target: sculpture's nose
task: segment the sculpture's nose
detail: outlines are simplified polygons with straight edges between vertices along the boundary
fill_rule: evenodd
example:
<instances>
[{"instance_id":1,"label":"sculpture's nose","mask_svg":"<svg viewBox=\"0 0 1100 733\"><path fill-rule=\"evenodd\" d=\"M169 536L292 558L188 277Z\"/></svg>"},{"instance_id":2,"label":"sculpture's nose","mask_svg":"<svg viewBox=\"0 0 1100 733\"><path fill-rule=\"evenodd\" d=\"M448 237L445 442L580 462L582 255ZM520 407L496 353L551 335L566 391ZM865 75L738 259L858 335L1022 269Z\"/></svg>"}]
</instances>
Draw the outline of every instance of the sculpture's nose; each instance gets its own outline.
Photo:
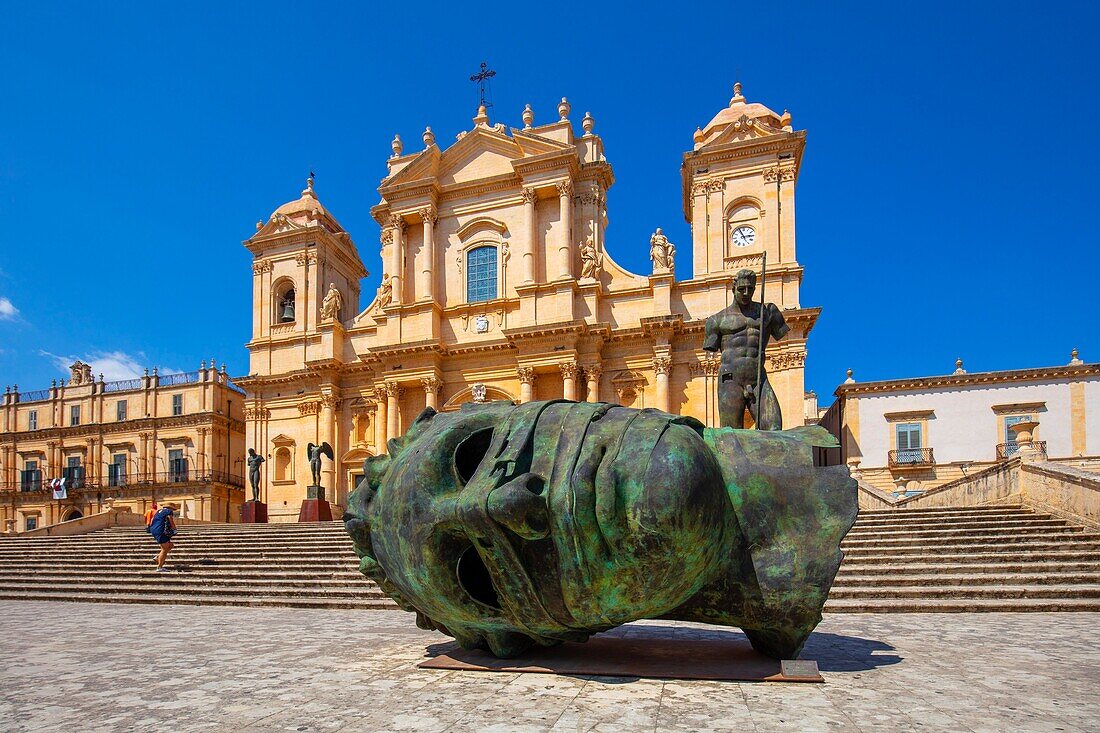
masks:
<instances>
[{"instance_id":1,"label":"sculpture's nose","mask_svg":"<svg viewBox=\"0 0 1100 733\"><path fill-rule=\"evenodd\" d=\"M549 535L549 519L546 501L543 495L545 483L541 476L531 473L525 473L493 490L488 496L487 506L490 517L519 536L529 540L543 539Z\"/></svg>"}]
</instances>

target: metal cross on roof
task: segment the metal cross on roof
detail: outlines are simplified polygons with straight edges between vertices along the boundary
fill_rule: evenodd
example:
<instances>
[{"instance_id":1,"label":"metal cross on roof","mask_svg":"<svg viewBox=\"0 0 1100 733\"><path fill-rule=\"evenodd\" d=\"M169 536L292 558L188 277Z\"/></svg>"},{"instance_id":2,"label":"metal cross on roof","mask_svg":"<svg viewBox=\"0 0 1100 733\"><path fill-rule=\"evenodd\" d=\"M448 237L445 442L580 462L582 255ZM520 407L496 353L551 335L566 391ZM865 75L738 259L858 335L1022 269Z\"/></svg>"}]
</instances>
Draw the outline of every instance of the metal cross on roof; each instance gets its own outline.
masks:
<instances>
[{"instance_id":1,"label":"metal cross on roof","mask_svg":"<svg viewBox=\"0 0 1100 733\"><path fill-rule=\"evenodd\" d=\"M480 71L476 74L471 76L470 80L478 84L479 98L479 106L483 106L487 109L492 106L491 101L488 101L486 95L487 81L497 73L494 70L488 69L486 61L480 64Z\"/></svg>"}]
</instances>

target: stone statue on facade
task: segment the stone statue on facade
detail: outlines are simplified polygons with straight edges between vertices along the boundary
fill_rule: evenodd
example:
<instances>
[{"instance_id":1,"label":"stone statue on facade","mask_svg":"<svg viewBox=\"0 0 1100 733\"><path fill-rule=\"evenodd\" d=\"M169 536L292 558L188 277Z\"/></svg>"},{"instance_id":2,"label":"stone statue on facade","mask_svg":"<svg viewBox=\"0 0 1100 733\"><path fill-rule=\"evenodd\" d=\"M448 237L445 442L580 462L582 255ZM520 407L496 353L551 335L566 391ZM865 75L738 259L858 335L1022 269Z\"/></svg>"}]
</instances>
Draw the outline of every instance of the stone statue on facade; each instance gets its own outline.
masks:
<instances>
[{"instance_id":1,"label":"stone statue on facade","mask_svg":"<svg viewBox=\"0 0 1100 733\"><path fill-rule=\"evenodd\" d=\"M651 246L650 253L654 272L662 272L674 270L675 245L668 240L666 236L662 234L662 230L659 226L652 236L650 242Z\"/></svg>"},{"instance_id":2,"label":"stone statue on facade","mask_svg":"<svg viewBox=\"0 0 1100 733\"><path fill-rule=\"evenodd\" d=\"M734 303L706 320L703 350L721 353L718 382L719 419L723 427L744 428L744 411L749 410L758 429L767 430L782 430L782 418L780 406L762 365L762 359L769 339L781 339L790 331L781 313L773 303L763 304L752 300L758 278L753 270L744 269L737 272L734 285Z\"/></svg>"},{"instance_id":3,"label":"stone statue on facade","mask_svg":"<svg viewBox=\"0 0 1100 733\"><path fill-rule=\"evenodd\" d=\"M515 656L532 647L576 641L636 619L661 618L741 627L756 650L777 659L794 659L817 623L843 555L839 546L857 514L857 489L845 466L815 467L813 449L837 443L820 425L770 432L706 428L695 418L610 404L555 401L465 403L460 410L441 413L425 408L405 435L389 442L388 453L366 459L363 478L349 497L345 524L360 559L360 570L405 610L416 613L418 627L452 635L462 647L487 649L500 658Z\"/></svg>"},{"instance_id":4,"label":"stone statue on facade","mask_svg":"<svg viewBox=\"0 0 1100 733\"><path fill-rule=\"evenodd\" d=\"M595 245L593 236L590 234L582 245L580 250L581 266L581 278L599 279L598 278L602 268L602 256L598 251Z\"/></svg>"},{"instance_id":5,"label":"stone statue on facade","mask_svg":"<svg viewBox=\"0 0 1100 733\"><path fill-rule=\"evenodd\" d=\"M337 320L339 317L340 310L342 306L342 297L334 283L330 283L328 292L322 302L320 315L322 321Z\"/></svg>"},{"instance_id":6,"label":"stone statue on facade","mask_svg":"<svg viewBox=\"0 0 1100 733\"><path fill-rule=\"evenodd\" d=\"M260 466L266 460L252 448L249 448L247 461L249 481L252 492L252 501L259 502Z\"/></svg>"},{"instance_id":7,"label":"stone statue on facade","mask_svg":"<svg viewBox=\"0 0 1100 733\"><path fill-rule=\"evenodd\" d=\"M321 486L321 476L322 456L327 456L330 460L334 461L334 453L332 447L327 442L317 445L310 442L307 446L307 455L311 471L312 486Z\"/></svg>"},{"instance_id":8,"label":"stone statue on facade","mask_svg":"<svg viewBox=\"0 0 1100 733\"><path fill-rule=\"evenodd\" d=\"M377 298L377 303L379 308L384 308L391 304L393 295L391 277L385 274L379 287Z\"/></svg>"}]
</instances>

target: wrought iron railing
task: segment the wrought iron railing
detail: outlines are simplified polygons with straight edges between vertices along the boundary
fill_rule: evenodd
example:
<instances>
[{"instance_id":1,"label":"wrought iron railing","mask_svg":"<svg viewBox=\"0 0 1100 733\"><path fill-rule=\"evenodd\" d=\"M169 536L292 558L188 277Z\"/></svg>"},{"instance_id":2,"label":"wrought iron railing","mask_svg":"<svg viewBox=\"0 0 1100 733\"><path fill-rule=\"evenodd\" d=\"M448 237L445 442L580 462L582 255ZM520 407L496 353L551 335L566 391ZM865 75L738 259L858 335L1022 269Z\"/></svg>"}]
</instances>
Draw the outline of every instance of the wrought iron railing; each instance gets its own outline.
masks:
<instances>
[{"instance_id":1,"label":"wrought iron railing","mask_svg":"<svg viewBox=\"0 0 1100 733\"><path fill-rule=\"evenodd\" d=\"M234 383L231 379L226 378L225 383L228 388L242 395L246 395L247 393L244 389Z\"/></svg>"},{"instance_id":2,"label":"wrought iron railing","mask_svg":"<svg viewBox=\"0 0 1100 733\"><path fill-rule=\"evenodd\" d=\"M1006 459L1016 454L1019 449L1019 444L1016 442L997 443L996 450L998 460ZM1038 449L1040 453L1046 455L1046 441L1033 441L1033 445Z\"/></svg>"},{"instance_id":3,"label":"wrought iron railing","mask_svg":"<svg viewBox=\"0 0 1100 733\"><path fill-rule=\"evenodd\" d=\"M929 448L918 448L914 449L908 449L890 450L888 453L888 462L890 467L923 466L934 465L933 449Z\"/></svg>"},{"instance_id":4,"label":"wrought iron railing","mask_svg":"<svg viewBox=\"0 0 1100 733\"><path fill-rule=\"evenodd\" d=\"M201 484L218 483L237 488L245 486L243 476L234 475L224 471L212 470L200 471L190 470L180 470L149 473L108 475L97 480L81 478L79 486L69 486L69 490L98 490L104 488L130 488L168 486L184 484ZM15 484L0 485L0 490L8 491L33 492L48 491L41 476L23 477Z\"/></svg>"},{"instance_id":5,"label":"wrought iron railing","mask_svg":"<svg viewBox=\"0 0 1100 733\"><path fill-rule=\"evenodd\" d=\"M191 372L162 375L159 376L159 386L166 387L199 382L202 374L198 371Z\"/></svg>"},{"instance_id":6,"label":"wrought iron railing","mask_svg":"<svg viewBox=\"0 0 1100 733\"><path fill-rule=\"evenodd\" d=\"M50 389L43 389L41 390L37 390L19 393L19 397L18 402L22 403L27 402L43 401L49 399L50 395Z\"/></svg>"},{"instance_id":7,"label":"wrought iron railing","mask_svg":"<svg viewBox=\"0 0 1100 733\"><path fill-rule=\"evenodd\" d=\"M136 379L121 380L105 382L102 391L108 393L137 390L142 388L142 378L134 378Z\"/></svg>"}]
</instances>

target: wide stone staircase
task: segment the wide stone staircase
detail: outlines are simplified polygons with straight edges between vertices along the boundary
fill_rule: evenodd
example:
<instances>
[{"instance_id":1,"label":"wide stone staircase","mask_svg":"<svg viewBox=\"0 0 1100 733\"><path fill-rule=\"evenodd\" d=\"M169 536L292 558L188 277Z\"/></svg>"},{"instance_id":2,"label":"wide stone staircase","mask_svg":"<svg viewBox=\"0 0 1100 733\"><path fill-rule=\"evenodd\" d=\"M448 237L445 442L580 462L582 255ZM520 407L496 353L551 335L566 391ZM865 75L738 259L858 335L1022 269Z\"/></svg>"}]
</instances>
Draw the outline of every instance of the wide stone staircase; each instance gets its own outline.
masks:
<instances>
[{"instance_id":1,"label":"wide stone staircase","mask_svg":"<svg viewBox=\"0 0 1100 733\"><path fill-rule=\"evenodd\" d=\"M154 560L159 548L143 527L114 527L79 536L13 538L0 540L0 599L42 599L136 603L278 606L321 608L397 608L378 588L358 572L358 559L340 521L296 524L231 524L181 525L167 563L170 572L156 573Z\"/></svg>"},{"instance_id":2,"label":"wide stone staircase","mask_svg":"<svg viewBox=\"0 0 1100 733\"><path fill-rule=\"evenodd\" d=\"M113 602L388 609L397 607L357 571L357 559L341 523L251 524L182 525L168 563L173 572L155 573L156 545L142 527L117 527L72 537L0 537L0 599L45 599ZM826 607L827 612L1019 611L1100 610L1100 534L1018 506L864 511L843 544L846 555Z\"/></svg>"},{"instance_id":3,"label":"wide stone staircase","mask_svg":"<svg viewBox=\"0 0 1100 733\"><path fill-rule=\"evenodd\" d=\"M979 507L863 511L842 545L845 556L826 605L826 612L1100 611L1100 533L1073 526L1061 519L1019 506L987 506Z\"/></svg>"}]
</instances>

